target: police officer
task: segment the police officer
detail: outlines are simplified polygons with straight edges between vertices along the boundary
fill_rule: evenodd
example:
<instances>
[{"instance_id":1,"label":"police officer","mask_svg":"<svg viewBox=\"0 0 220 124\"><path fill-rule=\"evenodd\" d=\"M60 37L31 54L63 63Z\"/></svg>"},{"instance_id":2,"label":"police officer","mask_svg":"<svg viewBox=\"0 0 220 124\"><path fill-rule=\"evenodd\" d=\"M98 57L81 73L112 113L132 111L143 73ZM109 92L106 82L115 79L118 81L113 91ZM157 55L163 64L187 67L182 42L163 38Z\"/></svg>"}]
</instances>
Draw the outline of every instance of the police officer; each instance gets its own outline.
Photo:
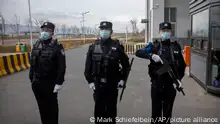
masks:
<instances>
[{"instance_id":1,"label":"police officer","mask_svg":"<svg viewBox=\"0 0 220 124\"><path fill-rule=\"evenodd\" d=\"M61 88L64 81L64 77L66 69L66 63L64 49L62 45L57 42L57 40L52 38L52 37L54 33L55 26L53 23L49 22L44 22L42 26L41 25L40 39L34 44L33 49L31 55L31 64L29 76L30 79L32 84L32 89L36 98L38 105L40 113L42 124L58 124L58 105L57 94L58 92Z\"/></svg>"},{"instance_id":2,"label":"police officer","mask_svg":"<svg viewBox=\"0 0 220 124\"><path fill-rule=\"evenodd\" d=\"M158 121L152 122L152 124L156 124L161 123L161 120L159 120L159 117L162 117L162 115L167 119L163 121L164 124L170 123L170 119L172 115L172 111L173 105L176 95L176 90L173 85L174 80L171 77L168 73L165 73L161 75L157 75L156 71L162 66L163 62L162 58L168 60L177 77L178 77L178 82L181 87L181 80L184 76L186 64L183 58L180 45L175 41L176 42L171 42L170 38L171 36L171 24L168 22L164 22L159 24L159 32L161 37L161 41L156 41L152 43L150 42L147 46L142 49L141 49L136 52L136 56L141 58L145 58L150 60L149 69L149 76L150 74L152 84L151 85L152 110L152 118Z\"/></svg>"},{"instance_id":3,"label":"police officer","mask_svg":"<svg viewBox=\"0 0 220 124\"><path fill-rule=\"evenodd\" d=\"M88 49L85 67L85 77L89 84L89 87L93 89L94 91L95 109L94 114L96 121L96 123L100 123L108 119L107 121L110 123L115 124L115 119L117 115L117 106L118 88L122 88L124 85L124 81L126 77L127 70L129 66L129 59L125 52L124 51L122 45L121 46L119 42L120 41L111 39L111 35L113 31L112 28L112 23L107 21L104 21L100 23L100 39L96 40L94 44L90 45L89 49ZM122 68L119 68L121 64Z\"/></svg>"}]
</instances>

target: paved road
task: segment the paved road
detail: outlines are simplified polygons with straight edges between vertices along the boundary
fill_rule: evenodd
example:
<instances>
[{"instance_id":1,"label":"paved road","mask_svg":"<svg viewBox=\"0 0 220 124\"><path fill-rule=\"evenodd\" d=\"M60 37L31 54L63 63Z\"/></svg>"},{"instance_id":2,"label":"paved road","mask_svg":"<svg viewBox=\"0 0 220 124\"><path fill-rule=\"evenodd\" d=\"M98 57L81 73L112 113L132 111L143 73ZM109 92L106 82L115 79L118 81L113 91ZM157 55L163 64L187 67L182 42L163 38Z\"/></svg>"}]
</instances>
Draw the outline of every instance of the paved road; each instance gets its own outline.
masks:
<instances>
[{"instance_id":1,"label":"paved road","mask_svg":"<svg viewBox=\"0 0 220 124\"><path fill-rule=\"evenodd\" d=\"M92 97L92 91L88 87L83 74L85 57L88 46L88 44L82 48L78 48L73 50L69 50L66 54L67 58L67 70L65 79L66 79L63 89L59 92L60 118L60 124L87 124L90 122L89 119L93 114L93 107L94 105ZM39 113L35 99L33 94L31 90L31 86L28 77L28 70L1 78L0 79L0 124L40 124L40 118ZM118 106L118 116L123 117L150 117L151 113L151 109L150 86L149 78L147 72L147 61L141 59L135 58L134 65L132 69L128 84L127 90L125 92L124 98L122 102ZM187 117L193 119L193 117L204 117L215 118L219 117L220 107L220 98L215 97L205 93L205 91L192 79L185 76L183 80L185 88L186 96L182 96L182 94L178 93L175 103L174 107L173 116L176 117L186 118ZM218 118L218 123L220 123L220 118Z\"/></svg>"}]
</instances>

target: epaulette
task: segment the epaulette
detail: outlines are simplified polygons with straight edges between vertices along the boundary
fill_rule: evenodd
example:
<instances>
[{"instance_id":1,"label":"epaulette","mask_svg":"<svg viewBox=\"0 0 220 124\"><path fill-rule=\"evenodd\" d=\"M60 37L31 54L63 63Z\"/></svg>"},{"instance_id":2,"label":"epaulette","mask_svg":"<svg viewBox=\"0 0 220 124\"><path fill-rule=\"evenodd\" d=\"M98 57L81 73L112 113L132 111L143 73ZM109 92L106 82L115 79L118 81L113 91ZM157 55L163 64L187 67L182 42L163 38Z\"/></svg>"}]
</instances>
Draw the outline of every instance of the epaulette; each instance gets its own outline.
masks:
<instances>
[{"instance_id":1,"label":"epaulette","mask_svg":"<svg viewBox=\"0 0 220 124\"><path fill-rule=\"evenodd\" d=\"M156 40L152 43L154 47L155 45L157 48L160 44L161 43L157 40Z\"/></svg>"},{"instance_id":2,"label":"epaulette","mask_svg":"<svg viewBox=\"0 0 220 124\"><path fill-rule=\"evenodd\" d=\"M112 39L114 43L116 43L120 44L120 41L117 39Z\"/></svg>"},{"instance_id":3,"label":"epaulette","mask_svg":"<svg viewBox=\"0 0 220 124\"><path fill-rule=\"evenodd\" d=\"M172 44L180 49L181 49L181 47L178 41L173 41L175 42L171 42Z\"/></svg>"},{"instance_id":4,"label":"epaulette","mask_svg":"<svg viewBox=\"0 0 220 124\"><path fill-rule=\"evenodd\" d=\"M33 47L35 47L39 45L41 41L39 38L33 45Z\"/></svg>"},{"instance_id":5,"label":"epaulette","mask_svg":"<svg viewBox=\"0 0 220 124\"><path fill-rule=\"evenodd\" d=\"M59 43L58 41L55 37L55 39L52 39L52 44L56 44L60 45L60 41Z\"/></svg>"}]
</instances>

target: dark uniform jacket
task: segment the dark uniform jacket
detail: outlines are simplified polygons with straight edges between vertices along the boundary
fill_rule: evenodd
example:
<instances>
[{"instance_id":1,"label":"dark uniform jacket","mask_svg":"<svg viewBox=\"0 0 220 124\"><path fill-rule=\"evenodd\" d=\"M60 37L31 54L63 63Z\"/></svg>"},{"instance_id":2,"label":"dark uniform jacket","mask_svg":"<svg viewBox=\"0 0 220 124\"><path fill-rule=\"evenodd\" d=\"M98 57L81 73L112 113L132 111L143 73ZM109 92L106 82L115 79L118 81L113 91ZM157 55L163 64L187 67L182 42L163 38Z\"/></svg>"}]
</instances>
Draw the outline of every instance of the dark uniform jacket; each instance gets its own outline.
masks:
<instances>
[{"instance_id":1,"label":"dark uniform jacket","mask_svg":"<svg viewBox=\"0 0 220 124\"><path fill-rule=\"evenodd\" d=\"M93 82L96 83L96 81L95 79L97 76L102 78L106 78L108 83L108 81L113 82L121 80L125 80L126 76L126 73L129 66L129 59L125 52L124 51L123 47L120 44L118 40L112 40L110 37L108 40L103 42L99 40L96 41L96 42L89 46L88 53L87 51L87 56L85 66L85 72L84 70L85 77L88 82L89 83ZM100 65L97 65L97 61L95 59L98 57L96 56L101 56L101 60ZM103 53L96 53L96 47L99 47L100 45L101 51L99 51ZM100 70L99 74L96 74L97 69L97 66L100 66ZM120 63L122 67L121 70L120 72ZM107 65L106 63L107 61Z\"/></svg>"},{"instance_id":2,"label":"dark uniform jacket","mask_svg":"<svg viewBox=\"0 0 220 124\"><path fill-rule=\"evenodd\" d=\"M56 41L58 40L52 39L54 40L50 39L46 41L44 41L38 40L34 45L31 54L31 64L29 76L31 82L37 81L38 80L40 82L44 82L48 81L48 83L54 82L53 83L55 84L62 85L64 81L64 79L66 68L66 62L64 50L63 46Z\"/></svg>"},{"instance_id":3,"label":"dark uniform jacket","mask_svg":"<svg viewBox=\"0 0 220 124\"><path fill-rule=\"evenodd\" d=\"M149 69L149 74L151 78L151 81L160 78L161 80L170 81L172 82L172 80L168 73L166 73L160 77L159 78L157 74L156 76L156 71L163 65L159 62L160 63L155 63L152 59L152 54L156 54L165 59L168 60L172 68L172 69L180 81L183 77L184 77L186 65L183 57L181 48L179 44L176 41L174 42L169 41L171 40L161 41L163 42L156 41L152 43L154 44L148 45L142 49L136 51L136 56L142 58L148 59L150 60ZM173 54L173 59L172 56L172 52Z\"/></svg>"}]
</instances>

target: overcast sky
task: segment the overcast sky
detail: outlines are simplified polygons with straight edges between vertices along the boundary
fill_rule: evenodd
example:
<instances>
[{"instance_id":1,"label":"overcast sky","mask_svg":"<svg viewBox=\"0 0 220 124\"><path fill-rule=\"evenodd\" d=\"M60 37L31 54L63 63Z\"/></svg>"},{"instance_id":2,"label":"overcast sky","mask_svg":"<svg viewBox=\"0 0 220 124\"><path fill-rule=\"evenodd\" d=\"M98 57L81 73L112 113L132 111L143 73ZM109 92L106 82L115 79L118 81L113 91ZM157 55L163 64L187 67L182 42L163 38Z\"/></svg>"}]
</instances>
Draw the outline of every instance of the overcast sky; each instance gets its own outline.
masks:
<instances>
[{"instance_id":1,"label":"overcast sky","mask_svg":"<svg viewBox=\"0 0 220 124\"><path fill-rule=\"evenodd\" d=\"M122 32L126 26L126 24L131 31L131 25L129 21L134 18L138 21L138 27L143 28L145 24L140 24L140 20L145 17L145 0L30 0L31 4L32 18L39 19L39 20L44 19L48 19L55 23L59 24L63 24L75 25L80 26L80 22L82 19L80 13L90 11L85 17L85 26L95 27L95 25L100 23L100 21L105 20L113 22L114 30L118 32ZM15 14L20 17L21 22L24 23L28 18L28 0L0 0L0 11L6 20L12 23L15 22Z\"/></svg>"}]
</instances>

